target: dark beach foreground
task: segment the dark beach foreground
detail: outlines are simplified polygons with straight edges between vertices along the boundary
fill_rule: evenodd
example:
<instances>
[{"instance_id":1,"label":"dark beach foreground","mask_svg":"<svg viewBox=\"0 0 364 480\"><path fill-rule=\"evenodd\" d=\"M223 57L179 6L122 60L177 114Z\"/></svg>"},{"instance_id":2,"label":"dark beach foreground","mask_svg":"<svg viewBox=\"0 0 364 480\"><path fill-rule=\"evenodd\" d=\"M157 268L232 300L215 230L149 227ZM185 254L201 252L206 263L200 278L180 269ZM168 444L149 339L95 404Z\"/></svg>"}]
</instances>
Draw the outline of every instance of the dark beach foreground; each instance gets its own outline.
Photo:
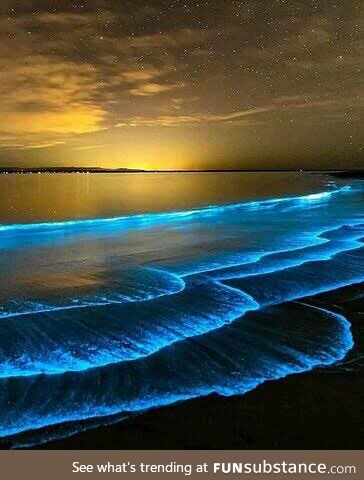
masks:
<instances>
[{"instance_id":1,"label":"dark beach foreground","mask_svg":"<svg viewBox=\"0 0 364 480\"><path fill-rule=\"evenodd\" d=\"M355 346L343 361L338 364L297 375L292 375L277 381L268 382L242 396L224 397L213 395L150 411L113 425L101 427L60 440L50 442L35 448L52 449L362 449L364 433L361 411L361 403L364 381L362 367L364 330L362 321L363 299L363 284L304 299L309 303L343 314L351 322Z\"/></svg>"}]
</instances>

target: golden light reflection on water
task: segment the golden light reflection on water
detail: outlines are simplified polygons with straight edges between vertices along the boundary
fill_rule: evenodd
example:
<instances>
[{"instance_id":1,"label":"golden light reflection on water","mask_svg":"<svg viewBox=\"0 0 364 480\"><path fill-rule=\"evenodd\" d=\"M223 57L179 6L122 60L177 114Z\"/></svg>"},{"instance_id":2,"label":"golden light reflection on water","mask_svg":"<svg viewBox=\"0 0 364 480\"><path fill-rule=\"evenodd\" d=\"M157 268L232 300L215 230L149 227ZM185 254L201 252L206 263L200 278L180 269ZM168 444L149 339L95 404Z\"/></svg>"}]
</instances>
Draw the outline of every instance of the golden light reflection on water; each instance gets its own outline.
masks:
<instances>
[{"instance_id":1,"label":"golden light reflection on water","mask_svg":"<svg viewBox=\"0 0 364 480\"><path fill-rule=\"evenodd\" d=\"M135 174L44 174L20 175L0 175L0 223L36 222L80 218L109 217L144 212L179 210L188 209L203 205L232 203L254 199L300 194L321 189L324 182L322 176L291 173L286 174L278 173L156 173Z\"/></svg>"}]
</instances>

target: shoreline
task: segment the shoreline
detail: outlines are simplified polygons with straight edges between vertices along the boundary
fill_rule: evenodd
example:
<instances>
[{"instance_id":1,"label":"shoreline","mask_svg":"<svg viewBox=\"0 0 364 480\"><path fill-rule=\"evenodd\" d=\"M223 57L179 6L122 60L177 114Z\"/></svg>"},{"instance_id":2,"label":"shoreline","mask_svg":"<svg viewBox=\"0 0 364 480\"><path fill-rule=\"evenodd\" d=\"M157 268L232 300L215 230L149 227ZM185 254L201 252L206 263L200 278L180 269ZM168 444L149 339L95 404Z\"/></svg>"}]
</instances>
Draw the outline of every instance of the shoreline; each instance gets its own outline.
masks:
<instances>
[{"instance_id":1,"label":"shoreline","mask_svg":"<svg viewBox=\"0 0 364 480\"><path fill-rule=\"evenodd\" d=\"M4 167L0 169L0 175L40 175L44 174L48 175L53 174L137 174L189 174L194 173L198 174L205 173L243 173L247 174L276 173L318 174L324 174L336 177L351 178L364 178L364 170L342 170L338 169L330 170L291 170L287 169L267 170L252 170L230 169L199 169L177 170L154 170L132 169L123 168L119 169L113 169L93 167L85 168L72 167L58 168L26 168Z\"/></svg>"},{"instance_id":2,"label":"shoreline","mask_svg":"<svg viewBox=\"0 0 364 480\"><path fill-rule=\"evenodd\" d=\"M360 421L361 409L360 400L364 385L360 362L364 335L364 326L360 321L360 313L363 306L362 283L335 291L306 298L305 301L344 314L351 323L355 345L343 361L328 367L320 367L313 370L266 382L243 395L224 397L214 394L151 410L114 424L99 427L64 438L33 447L35 449L231 449L361 449L364 431Z\"/></svg>"}]
</instances>

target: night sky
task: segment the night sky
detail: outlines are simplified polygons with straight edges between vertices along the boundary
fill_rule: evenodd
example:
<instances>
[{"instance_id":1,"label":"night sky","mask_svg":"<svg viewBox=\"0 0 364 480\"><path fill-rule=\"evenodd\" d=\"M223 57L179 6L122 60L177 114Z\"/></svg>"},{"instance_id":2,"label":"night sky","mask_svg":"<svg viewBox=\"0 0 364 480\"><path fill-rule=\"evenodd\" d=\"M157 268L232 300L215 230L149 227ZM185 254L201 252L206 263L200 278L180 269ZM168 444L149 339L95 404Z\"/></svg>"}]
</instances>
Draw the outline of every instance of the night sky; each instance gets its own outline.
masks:
<instances>
[{"instance_id":1,"label":"night sky","mask_svg":"<svg viewBox=\"0 0 364 480\"><path fill-rule=\"evenodd\" d=\"M25 166L97 166L157 169L230 168L252 169L275 168L357 168L363 165L363 130L360 123L363 83L360 69L363 64L364 44L362 35L364 2L353 0L286 0L146 1L136 0L50 1L22 1L0 0L0 165Z\"/></svg>"}]
</instances>

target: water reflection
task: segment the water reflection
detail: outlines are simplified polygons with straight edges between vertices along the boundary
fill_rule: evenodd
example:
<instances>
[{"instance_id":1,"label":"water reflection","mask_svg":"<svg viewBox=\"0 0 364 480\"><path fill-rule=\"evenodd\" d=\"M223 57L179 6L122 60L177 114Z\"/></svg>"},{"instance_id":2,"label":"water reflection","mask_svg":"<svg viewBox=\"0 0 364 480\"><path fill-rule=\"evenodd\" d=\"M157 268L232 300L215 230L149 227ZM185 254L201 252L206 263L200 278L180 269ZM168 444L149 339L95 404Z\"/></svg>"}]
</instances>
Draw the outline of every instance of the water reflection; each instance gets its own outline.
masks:
<instances>
[{"instance_id":1,"label":"water reflection","mask_svg":"<svg viewBox=\"0 0 364 480\"><path fill-rule=\"evenodd\" d=\"M241 201L314 192L321 189L328 181L327 177L320 175L306 175L298 173L188 173L166 174L64 174L0 175L0 223L42 222L78 218L112 217L127 214L157 211L184 210L208 204L227 204Z\"/></svg>"}]
</instances>

